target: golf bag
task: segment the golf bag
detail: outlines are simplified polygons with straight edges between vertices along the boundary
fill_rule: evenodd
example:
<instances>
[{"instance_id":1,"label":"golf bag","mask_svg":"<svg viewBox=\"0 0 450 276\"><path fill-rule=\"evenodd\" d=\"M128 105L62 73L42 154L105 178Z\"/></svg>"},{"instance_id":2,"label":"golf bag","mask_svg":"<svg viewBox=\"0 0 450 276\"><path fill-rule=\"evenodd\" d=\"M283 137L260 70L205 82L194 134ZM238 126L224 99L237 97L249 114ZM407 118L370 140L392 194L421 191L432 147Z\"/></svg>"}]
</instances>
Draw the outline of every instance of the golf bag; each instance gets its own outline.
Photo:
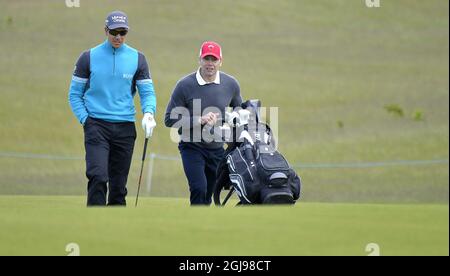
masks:
<instances>
[{"instance_id":1,"label":"golf bag","mask_svg":"<svg viewBox=\"0 0 450 276\"><path fill-rule=\"evenodd\" d=\"M229 146L226 152L224 162L219 166L218 177L214 194L214 202L219 205L224 205L231 194L235 191L240 200L240 204L293 204L300 198L301 183L301 179L290 166L282 154L275 149L275 143L270 127L266 124L259 122L259 117L258 108L260 105L259 101L247 101L243 106L253 114L249 123L237 129L237 135L241 137L237 142ZM223 203L220 202L220 193L222 189L230 191Z\"/></svg>"}]
</instances>

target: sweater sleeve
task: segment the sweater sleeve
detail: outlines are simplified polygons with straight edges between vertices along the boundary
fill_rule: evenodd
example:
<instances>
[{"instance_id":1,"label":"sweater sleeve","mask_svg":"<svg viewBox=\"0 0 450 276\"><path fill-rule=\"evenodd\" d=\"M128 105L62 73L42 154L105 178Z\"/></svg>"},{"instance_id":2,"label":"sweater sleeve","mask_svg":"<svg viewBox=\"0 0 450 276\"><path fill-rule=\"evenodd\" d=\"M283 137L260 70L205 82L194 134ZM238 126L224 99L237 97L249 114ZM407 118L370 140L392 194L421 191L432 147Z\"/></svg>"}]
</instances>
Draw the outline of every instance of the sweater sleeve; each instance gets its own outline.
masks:
<instances>
[{"instance_id":1,"label":"sweater sleeve","mask_svg":"<svg viewBox=\"0 0 450 276\"><path fill-rule=\"evenodd\" d=\"M135 75L136 84L139 94L141 102L141 108L143 113L149 113L156 114L156 97L152 79L150 73L149 67L145 57L142 53L138 53L138 68Z\"/></svg>"},{"instance_id":2,"label":"sweater sleeve","mask_svg":"<svg viewBox=\"0 0 450 276\"><path fill-rule=\"evenodd\" d=\"M187 108L187 104L185 98L183 85L181 81L179 81L174 89L170 100L167 107L165 115L165 125L168 127L173 127L176 123L178 128L182 127L185 129L189 129L200 125L200 116L192 116Z\"/></svg>"},{"instance_id":3,"label":"sweater sleeve","mask_svg":"<svg viewBox=\"0 0 450 276\"><path fill-rule=\"evenodd\" d=\"M238 82L238 81L233 78L234 82L234 87L233 92L234 90L234 95L231 101L230 106L233 108L239 107L242 103L242 99L240 91L240 86Z\"/></svg>"},{"instance_id":4,"label":"sweater sleeve","mask_svg":"<svg viewBox=\"0 0 450 276\"><path fill-rule=\"evenodd\" d=\"M68 99L69 97L69 103L73 113L81 124L84 124L88 116L88 111L87 111L83 97L86 90L89 85L90 71L90 51L84 51L80 56L76 64L70 85Z\"/></svg>"}]
</instances>

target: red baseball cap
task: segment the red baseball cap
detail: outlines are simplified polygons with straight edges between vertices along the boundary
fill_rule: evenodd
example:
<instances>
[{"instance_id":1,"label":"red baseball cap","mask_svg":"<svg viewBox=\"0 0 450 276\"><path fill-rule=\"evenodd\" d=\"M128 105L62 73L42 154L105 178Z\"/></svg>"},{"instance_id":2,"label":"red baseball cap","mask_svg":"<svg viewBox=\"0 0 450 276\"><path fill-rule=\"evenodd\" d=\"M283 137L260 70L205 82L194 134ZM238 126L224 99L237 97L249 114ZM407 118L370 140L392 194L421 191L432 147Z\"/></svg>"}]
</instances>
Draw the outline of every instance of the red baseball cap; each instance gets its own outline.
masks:
<instances>
[{"instance_id":1,"label":"red baseball cap","mask_svg":"<svg viewBox=\"0 0 450 276\"><path fill-rule=\"evenodd\" d=\"M218 59L222 59L222 53L221 46L215 42L211 41L207 41L202 44L200 52L200 58L203 58L210 55L215 57Z\"/></svg>"}]
</instances>

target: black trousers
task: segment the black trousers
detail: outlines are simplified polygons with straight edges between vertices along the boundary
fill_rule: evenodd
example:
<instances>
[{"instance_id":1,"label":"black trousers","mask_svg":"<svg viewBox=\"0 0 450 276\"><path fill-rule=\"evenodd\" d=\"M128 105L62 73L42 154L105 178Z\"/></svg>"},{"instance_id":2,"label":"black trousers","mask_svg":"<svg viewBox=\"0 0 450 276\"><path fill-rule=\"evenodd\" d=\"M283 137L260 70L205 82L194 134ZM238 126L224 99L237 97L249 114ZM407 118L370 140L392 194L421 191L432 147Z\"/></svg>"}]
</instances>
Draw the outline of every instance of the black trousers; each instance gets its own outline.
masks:
<instances>
[{"instance_id":1,"label":"black trousers","mask_svg":"<svg viewBox=\"0 0 450 276\"><path fill-rule=\"evenodd\" d=\"M191 205L210 205L212 201L212 194L213 194L217 177L217 170L219 163L223 158L224 154L224 148L214 149L207 149L193 143L181 142L179 148L182 159L184 171L187 178L190 190L190 201Z\"/></svg>"},{"instance_id":2,"label":"black trousers","mask_svg":"<svg viewBox=\"0 0 450 276\"><path fill-rule=\"evenodd\" d=\"M87 206L93 206L118 205L126 205L126 200L127 190L126 185L132 158L133 150L136 137L136 130L133 122L113 123L89 117L85 123L84 127L86 158L86 175L88 179L88 185ZM109 185L108 203L106 200L108 189Z\"/></svg>"}]
</instances>

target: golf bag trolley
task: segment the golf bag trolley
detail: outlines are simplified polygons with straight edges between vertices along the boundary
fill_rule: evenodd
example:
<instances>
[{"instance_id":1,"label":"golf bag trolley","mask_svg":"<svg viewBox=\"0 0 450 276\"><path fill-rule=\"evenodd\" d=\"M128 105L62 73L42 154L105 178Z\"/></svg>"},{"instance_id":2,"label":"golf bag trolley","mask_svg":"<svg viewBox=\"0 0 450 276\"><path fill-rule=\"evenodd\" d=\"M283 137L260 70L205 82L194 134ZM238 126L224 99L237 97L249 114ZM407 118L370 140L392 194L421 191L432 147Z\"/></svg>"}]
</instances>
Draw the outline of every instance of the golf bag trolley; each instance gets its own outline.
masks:
<instances>
[{"instance_id":1,"label":"golf bag trolley","mask_svg":"<svg viewBox=\"0 0 450 276\"><path fill-rule=\"evenodd\" d=\"M301 179L291 167L283 156L276 150L276 146L272 131L268 125L260 121L260 110L261 104L259 100L249 100L242 104L242 110L234 112L232 127L234 136L225 153L225 156L218 168L216 185L213 196L215 205L225 205L231 196L236 193L240 200L239 205L252 204L293 204L300 198L301 183ZM223 200L221 198L222 191L229 190Z\"/></svg>"}]
</instances>

